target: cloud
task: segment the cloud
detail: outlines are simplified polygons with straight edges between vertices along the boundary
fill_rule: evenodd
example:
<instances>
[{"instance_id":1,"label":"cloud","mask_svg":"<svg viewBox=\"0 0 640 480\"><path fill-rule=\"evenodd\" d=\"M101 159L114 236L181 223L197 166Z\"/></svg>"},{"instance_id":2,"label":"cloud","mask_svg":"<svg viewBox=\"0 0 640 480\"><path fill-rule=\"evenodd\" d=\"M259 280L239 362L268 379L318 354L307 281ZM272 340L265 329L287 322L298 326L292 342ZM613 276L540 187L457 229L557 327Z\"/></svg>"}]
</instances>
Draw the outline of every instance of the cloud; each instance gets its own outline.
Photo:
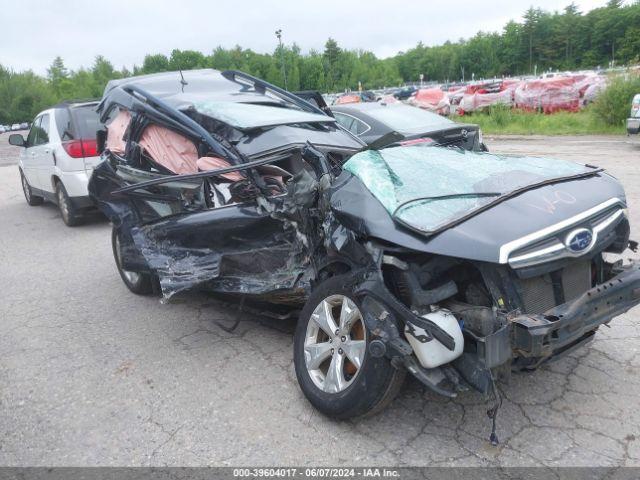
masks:
<instances>
[{"instance_id":1,"label":"cloud","mask_svg":"<svg viewBox=\"0 0 640 480\"><path fill-rule=\"evenodd\" d=\"M295 42L305 51L312 49L322 50L327 37L334 37L342 47L351 49L362 48L384 58L412 47L420 41L429 46L468 37L479 31L499 31L509 19L519 20L522 14L531 4L533 0L501 0L430 2L395 3L389 0L370 0L357 4L340 0L308 1L294 0L220 0L213 2L206 0L163 0L149 1L111 0L107 2L60 0L54 2L1 0L0 30L4 41L0 45L0 64L21 71L29 68L43 75L55 56L60 55L70 69L91 66L96 55L103 55L117 67L140 65L146 53L170 53L172 49L193 49L208 54L218 45L229 48L238 45L260 52L273 52L277 41L274 33L277 28L283 29L283 41L288 44ZM570 0L560 4L553 0L536 0L536 6L549 10L561 10ZM583 12L604 5L605 0L584 0L576 2Z\"/></svg>"}]
</instances>

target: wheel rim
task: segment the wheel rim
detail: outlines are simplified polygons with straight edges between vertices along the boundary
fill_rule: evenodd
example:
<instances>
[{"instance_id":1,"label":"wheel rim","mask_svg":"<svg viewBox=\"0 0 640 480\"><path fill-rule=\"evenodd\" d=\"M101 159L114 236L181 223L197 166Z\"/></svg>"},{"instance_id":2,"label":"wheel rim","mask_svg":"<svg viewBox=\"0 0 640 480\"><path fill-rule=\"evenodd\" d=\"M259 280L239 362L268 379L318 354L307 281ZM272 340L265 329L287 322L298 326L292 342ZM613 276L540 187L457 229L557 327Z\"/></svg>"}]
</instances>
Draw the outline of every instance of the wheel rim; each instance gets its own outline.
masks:
<instances>
[{"instance_id":1,"label":"wheel rim","mask_svg":"<svg viewBox=\"0 0 640 480\"><path fill-rule=\"evenodd\" d=\"M69 207L68 207L64 193L61 187L58 187L57 193L59 209L60 209L62 216L66 223L69 217Z\"/></svg>"},{"instance_id":2,"label":"wheel rim","mask_svg":"<svg viewBox=\"0 0 640 480\"><path fill-rule=\"evenodd\" d=\"M327 393L338 393L346 389L355 379L361 370L365 355L366 345L366 331L361 313L354 301L343 295L332 295L320 302L315 309L307 326L304 348L305 362L307 370L316 387Z\"/></svg>"},{"instance_id":3,"label":"wheel rim","mask_svg":"<svg viewBox=\"0 0 640 480\"><path fill-rule=\"evenodd\" d=\"M136 284L140 278L140 274L136 272L124 270L122 267L122 261L120 245L119 237L117 234L115 238L116 250L116 258L119 268L122 272L125 277L130 284Z\"/></svg>"},{"instance_id":4,"label":"wheel rim","mask_svg":"<svg viewBox=\"0 0 640 480\"><path fill-rule=\"evenodd\" d=\"M31 201L31 195L29 186L25 176L22 173L22 185L24 194L27 201Z\"/></svg>"}]
</instances>

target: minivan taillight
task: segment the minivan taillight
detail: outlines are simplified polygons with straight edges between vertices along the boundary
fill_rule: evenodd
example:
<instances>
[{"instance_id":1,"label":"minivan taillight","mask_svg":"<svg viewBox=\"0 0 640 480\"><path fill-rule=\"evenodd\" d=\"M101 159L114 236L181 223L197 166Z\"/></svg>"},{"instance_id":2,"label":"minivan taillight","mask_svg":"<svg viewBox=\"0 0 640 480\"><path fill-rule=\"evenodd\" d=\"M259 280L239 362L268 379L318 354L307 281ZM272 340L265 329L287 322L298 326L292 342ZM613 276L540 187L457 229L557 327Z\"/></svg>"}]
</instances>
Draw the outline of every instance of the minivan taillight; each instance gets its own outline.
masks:
<instances>
[{"instance_id":1,"label":"minivan taillight","mask_svg":"<svg viewBox=\"0 0 640 480\"><path fill-rule=\"evenodd\" d=\"M97 150L97 141L94 139L78 139L69 141L62 142L63 147L69 156L73 158L93 157L98 155Z\"/></svg>"}]
</instances>

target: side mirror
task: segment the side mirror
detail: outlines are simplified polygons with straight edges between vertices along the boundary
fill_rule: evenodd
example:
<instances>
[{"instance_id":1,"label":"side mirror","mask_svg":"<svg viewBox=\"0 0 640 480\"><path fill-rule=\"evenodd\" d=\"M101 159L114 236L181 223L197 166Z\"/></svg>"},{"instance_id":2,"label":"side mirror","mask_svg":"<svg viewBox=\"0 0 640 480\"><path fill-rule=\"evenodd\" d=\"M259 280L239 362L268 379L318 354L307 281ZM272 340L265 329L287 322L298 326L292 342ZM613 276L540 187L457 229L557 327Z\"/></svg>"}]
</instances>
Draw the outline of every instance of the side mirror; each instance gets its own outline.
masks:
<instances>
[{"instance_id":1,"label":"side mirror","mask_svg":"<svg viewBox=\"0 0 640 480\"><path fill-rule=\"evenodd\" d=\"M20 147L26 147L26 142L24 138L21 134L11 134L8 140L10 145L12 145Z\"/></svg>"}]
</instances>

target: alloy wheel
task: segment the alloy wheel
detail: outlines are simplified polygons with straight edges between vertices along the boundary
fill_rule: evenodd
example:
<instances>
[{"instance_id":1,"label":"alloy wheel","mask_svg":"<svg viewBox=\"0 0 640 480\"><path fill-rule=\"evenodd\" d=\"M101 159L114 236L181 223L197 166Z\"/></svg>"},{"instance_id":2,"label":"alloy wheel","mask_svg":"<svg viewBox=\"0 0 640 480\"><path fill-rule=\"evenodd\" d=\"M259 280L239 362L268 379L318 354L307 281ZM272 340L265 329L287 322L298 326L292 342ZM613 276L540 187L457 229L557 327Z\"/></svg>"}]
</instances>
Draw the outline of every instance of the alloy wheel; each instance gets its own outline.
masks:
<instances>
[{"instance_id":1,"label":"alloy wheel","mask_svg":"<svg viewBox=\"0 0 640 480\"><path fill-rule=\"evenodd\" d=\"M68 223L69 217L69 207L63 190L61 186L58 186L57 193L58 205L62 216L65 223Z\"/></svg>"},{"instance_id":2,"label":"alloy wheel","mask_svg":"<svg viewBox=\"0 0 640 480\"><path fill-rule=\"evenodd\" d=\"M21 176L23 191L26 199L28 203L31 202L31 191L28 183L26 178L24 174Z\"/></svg>"},{"instance_id":3,"label":"alloy wheel","mask_svg":"<svg viewBox=\"0 0 640 480\"><path fill-rule=\"evenodd\" d=\"M366 332L362 314L354 301L343 295L331 295L319 303L315 309L307 326L304 348L305 364L310 377L315 385L321 390L327 393L338 393L346 389L354 380L361 370L365 355L366 345Z\"/></svg>"}]
</instances>

